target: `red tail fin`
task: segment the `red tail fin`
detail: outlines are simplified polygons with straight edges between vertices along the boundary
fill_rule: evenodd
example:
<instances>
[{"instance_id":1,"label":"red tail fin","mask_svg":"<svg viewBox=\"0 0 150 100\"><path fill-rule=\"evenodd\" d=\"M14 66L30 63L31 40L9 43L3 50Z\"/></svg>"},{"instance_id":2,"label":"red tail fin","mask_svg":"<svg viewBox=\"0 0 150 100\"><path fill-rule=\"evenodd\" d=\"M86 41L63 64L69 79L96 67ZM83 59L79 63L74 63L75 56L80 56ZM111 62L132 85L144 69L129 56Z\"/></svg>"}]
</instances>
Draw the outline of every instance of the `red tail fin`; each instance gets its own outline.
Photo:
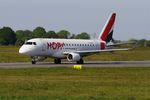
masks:
<instances>
[{"instance_id":1,"label":"red tail fin","mask_svg":"<svg viewBox=\"0 0 150 100\"><path fill-rule=\"evenodd\" d=\"M107 22L103 28L101 34L100 32L99 40L104 41L107 43L111 41L112 40L113 32L114 22L115 24L116 13L112 13Z\"/></svg>"}]
</instances>

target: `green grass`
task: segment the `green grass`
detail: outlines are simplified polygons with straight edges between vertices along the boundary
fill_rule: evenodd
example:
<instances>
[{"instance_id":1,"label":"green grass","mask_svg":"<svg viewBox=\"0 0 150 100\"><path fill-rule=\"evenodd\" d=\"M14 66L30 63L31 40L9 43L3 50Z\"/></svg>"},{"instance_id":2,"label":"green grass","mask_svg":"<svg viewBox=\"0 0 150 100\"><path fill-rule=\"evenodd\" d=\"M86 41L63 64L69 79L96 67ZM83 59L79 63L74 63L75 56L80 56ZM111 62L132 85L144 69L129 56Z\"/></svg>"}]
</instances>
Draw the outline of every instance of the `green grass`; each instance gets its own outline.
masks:
<instances>
[{"instance_id":1,"label":"green grass","mask_svg":"<svg viewBox=\"0 0 150 100\"><path fill-rule=\"evenodd\" d=\"M21 55L17 52L19 51L19 47L15 46L0 46L0 62L25 62L30 61L30 57L23 55Z\"/></svg>"},{"instance_id":2,"label":"green grass","mask_svg":"<svg viewBox=\"0 0 150 100\"><path fill-rule=\"evenodd\" d=\"M124 60L128 61L128 60L132 61L136 60L140 61L138 60L150 60L150 47L146 47L148 48L137 48L127 51L119 51L112 53L108 52L95 54L84 58L87 61L100 61L98 60L103 61L119 61ZM19 47L17 46L0 46L0 62L27 62L31 61L31 58L28 56L22 55L18 53ZM44 61L53 61L53 59L49 58Z\"/></svg>"},{"instance_id":3,"label":"green grass","mask_svg":"<svg viewBox=\"0 0 150 100\"><path fill-rule=\"evenodd\" d=\"M148 48L136 48L126 51L117 51L112 53L108 52L107 53L105 52L106 53L101 53L93 55L90 56L85 58L85 60L91 59L89 60L96 61L94 60L99 61L99 60L102 61L137 61L150 60L150 47L146 47Z\"/></svg>"},{"instance_id":4,"label":"green grass","mask_svg":"<svg viewBox=\"0 0 150 100\"><path fill-rule=\"evenodd\" d=\"M61 67L63 68L41 68L9 69L0 69L0 99L4 99L11 100L13 99L18 100L16 99L27 100L25 99L32 100L38 99L45 100L150 100L150 68L95 68L84 68L81 70L77 70L70 68L65 68Z\"/></svg>"}]
</instances>

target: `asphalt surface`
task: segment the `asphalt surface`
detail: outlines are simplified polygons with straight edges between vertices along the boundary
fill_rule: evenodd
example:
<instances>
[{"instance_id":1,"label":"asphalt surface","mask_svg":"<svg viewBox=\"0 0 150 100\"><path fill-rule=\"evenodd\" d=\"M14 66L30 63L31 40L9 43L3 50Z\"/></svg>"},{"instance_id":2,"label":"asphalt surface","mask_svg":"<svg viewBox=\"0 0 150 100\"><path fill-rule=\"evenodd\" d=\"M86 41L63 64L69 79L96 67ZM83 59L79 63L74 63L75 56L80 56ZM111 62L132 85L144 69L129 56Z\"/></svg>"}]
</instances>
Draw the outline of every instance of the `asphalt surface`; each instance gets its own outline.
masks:
<instances>
[{"instance_id":1,"label":"asphalt surface","mask_svg":"<svg viewBox=\"0 0 150 100\"><path fill-rule=\"evenodd\" d=\"M89 62L84 62L86 63L81 66L85 67L150 67L150 61L87 61ZM33 65L30 63L0 63L0 68L43 68L58 67L73 67L71 66L76 65L76 63L64 62L61 63L63 64L53 64L53 62L38 62L37 64Z\"/></svg>"}]
</instances>

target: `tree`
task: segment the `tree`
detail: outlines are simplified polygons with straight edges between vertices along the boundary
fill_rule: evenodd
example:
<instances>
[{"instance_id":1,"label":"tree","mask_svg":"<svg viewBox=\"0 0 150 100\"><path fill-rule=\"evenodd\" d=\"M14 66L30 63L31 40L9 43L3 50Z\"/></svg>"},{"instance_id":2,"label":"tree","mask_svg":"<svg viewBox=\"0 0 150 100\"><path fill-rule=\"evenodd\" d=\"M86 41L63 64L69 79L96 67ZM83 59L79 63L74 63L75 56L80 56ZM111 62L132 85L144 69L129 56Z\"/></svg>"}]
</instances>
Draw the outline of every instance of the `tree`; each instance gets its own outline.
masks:
<instances>
[{"instance_id":1,"label":"tree","mask_svg":"<svg viewBox=\"0 0 150 100\"><path fill-rule=\"evenodd\" d=\"M14 31L9 27L2 27L4 28L0 29L0 45L11 45L15 44L16 40L16 35Z\"/></svg>"},{"instance_id":2,"label":"tree","mask_svg":"<svg viewBox=\"0 0 150 100\"><path fill-rule=\"evenodd\" d=\"M129 40L129 42L137 43L139 41L137 40L132 38L132 39Z\"/></svg>"},{"instance_id":3,"label":"tree","mask_svg":"<svg viewBox=\"0 0 150 100\"><path fill-rule=\"evenodd\" d=\"M84 32L80 33L82 34L75 35L77 36L74 38L79 39L90 39L90 35L88 33Z\"/></svg>"},{"instance_id":4,"label":"tree","mask_svg":"<svg viewBox=\"0 0 150 100\"><path fill-rule=\"evenodd\" d=\"M49 36L49 38L58 38L58 35L54 32L56 31L48 31L47 33Z\"/></svg>"},{"instance_id":5,"label":"tree","mask_svg":"<svg viewBox=\"0 0 150 100\"><path fill-rule=\"evenodd\" d=\"M32 37L35 38L43 38L46 33L45 29L42 27L37 27L33 30L32 35Z\"/></svg>"},{"instance_id":6,"label":"tree","mask_svg":"<svg viewBox=\"0 0 150 100\"><path fill-rule=\"evenodd\" d=\"M76 35L74 34L73 33L70 37L70 39L75 39Z\"/></svg>"},{"instance_id":7,"label":"tree","mask_svg":"<svg viewBox=\"0 0 150 100\"><path fill-rule=\"evenodd\" d=\"M62 31L57 32L58 37L61 38L68 39L68 38L70 34L71 33L65 30L60 30Z\"/></svg>"},{"instance_id":8,"label":"tree","mask_svg":"<svg viewBox=\"0 0 150 100\"><path fill-rule=\"evenodd\" d=\"M16 43L17 45L21 45L27 40L32 38L31 35L32 32L29 30L17 30L16 33L17 40Z\"/></svg>"},{"instance_id":9,"label":"tree","mask_svg":"<svg viewBox=\"0 0 150 100\"><path fill-rule=\"evenodd\" d=\"M139 46L142 46L147 47L147 41L144 39L142 39L138 41Z\"/></svg>"},{"instance_id":10,"label":"tree","mask_svg":"<svg viewBox=\"0 0 150 100\"><path fill-rule=\"evenodd\" d=\"M144 46L145 47L149 46L149 41L148 41L145 39L138 40L134 39L131 39L128 41L135 44L135 46L142 47Z\"/></svg>"},{"instance_id":11,"label":"tree","mask_svg":"<svg viewBox=\"0 0 150 100\"><path fill-rule=\"evenodd\" d=\"M0 38L0 45L6 45L7 43L7 42L4 38Z\"/></svg>"},{"instance_id":12,"label":"tree","mask_svg":"<svg viewBox=\"0 0 150 100\"><path fill-rule=\"evenodd\" d=\"M149 46L150 48L150 40L147 40L147 46Z\"/></svg>"}]
</instances>

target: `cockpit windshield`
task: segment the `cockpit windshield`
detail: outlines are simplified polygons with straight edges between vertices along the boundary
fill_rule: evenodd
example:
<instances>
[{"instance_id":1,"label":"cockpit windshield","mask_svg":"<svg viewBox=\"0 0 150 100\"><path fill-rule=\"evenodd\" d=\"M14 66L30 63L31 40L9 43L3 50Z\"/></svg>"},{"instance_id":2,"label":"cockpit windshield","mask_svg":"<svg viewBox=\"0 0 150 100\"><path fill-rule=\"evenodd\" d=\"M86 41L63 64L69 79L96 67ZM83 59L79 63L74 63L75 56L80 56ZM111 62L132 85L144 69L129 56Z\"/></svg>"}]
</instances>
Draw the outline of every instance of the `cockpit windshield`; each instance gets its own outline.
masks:
<instances>
[{"instance_id":1,"label":"cockpit windshield","mask_svg":"<svg viewBox=\"0 0 150 100\"><path fill-rule=\"evenodd\" d=\"M36 42L25 42L25 45L37 45Z\"/></svg>"}]
</instances>

